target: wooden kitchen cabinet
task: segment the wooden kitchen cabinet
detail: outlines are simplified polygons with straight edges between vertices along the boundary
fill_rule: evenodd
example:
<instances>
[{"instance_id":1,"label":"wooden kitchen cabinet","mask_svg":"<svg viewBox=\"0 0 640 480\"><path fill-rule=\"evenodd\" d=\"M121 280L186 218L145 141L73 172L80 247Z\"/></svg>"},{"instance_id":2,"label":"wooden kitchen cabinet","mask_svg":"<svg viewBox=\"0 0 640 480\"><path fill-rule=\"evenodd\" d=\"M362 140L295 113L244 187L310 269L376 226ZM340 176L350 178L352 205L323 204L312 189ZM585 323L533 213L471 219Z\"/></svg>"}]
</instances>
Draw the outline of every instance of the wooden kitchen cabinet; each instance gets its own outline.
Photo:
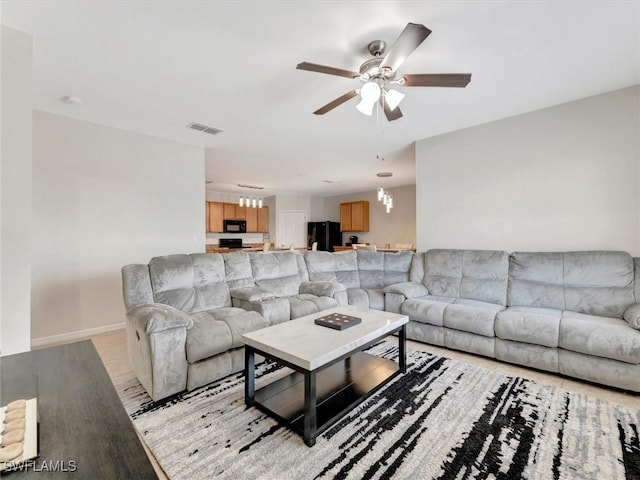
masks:
<instances>
[{"instance_id":1,"label":"wooden kitchen cabinet","mask_svg":"<svg viewBox=\"0 0 640 480\"><path fill-rule=\"evenodd\" d=\"M241 207L234 203L223 203L223 220L246 220L246 207Z\"/></svg>"},{"instance_id":2,"label":"wooden kitchen cabinet","mask_svg":"<svg viewBox=\"0 0 640 480\"><path fill-rule=\"evenodd\" d=\"M261 209L257 209L258 211L257 216L258 214L257 221L257 233L269 233L269 209L267 206L263 206Z\"/></svg>"},{"instance_id":3,"label":"wooden kitchen cabinet","mask_svg":"<svg viewBox=\"0 0 640 480\"><path fill-rule=\"evenodd\" d=\"M340 203L340 219L341 231L351 231L351 203Z\"/></svg>"},{"instance_id":4,"label":"wooden kitchen cabinet","mask_svg":"<svg viewBox=\"0 0 640 480\"><path fill-rule=\"evenodd\" d=\"M250 207L245 209L245 215L246 221L247 233L258 233L258 215L257 208L252 208Z\"/></svg>"},{"instance_id":5,"label":"wooden kitchen cabinet","mask_svg":"<svg viewBox=\"0 0 640 480\"><path fill-rule=\"evenodd\" d=\"M268 207L257 208L251 207L247 207L246 211L247 233L269 233L269 211Z\"/></svg>"},{"instance_id":6,"label":"wooden kitchen cabinet","mask_svg":"<svg viewBox=\"0 0 640 480\"><path fill-rule=\"evenodd\" d=\"M340 208L340 215L341 231L346 232L369 232L369 201L358 201L356 202L341 203Z\"/></svg>"},{"instance_id":7,"label":"wooden kitchen cabinet","mask_svg":"<svg viewBox=\"0 0 640 480\"><path fill-rule=\"evenodd\" d=\"M214 202L206 202L206 211L205 225L207 233L223 233L223 224L224 220L245 220L247 223L247 233L269 233L269 211L268 207L258 208L241 206L232 203Z\"/></svg>"},{"instance_id":8,"label":"wooden kitchen cabinet","mask_svg":"<svg viewBox=\"0 0 640 480\"><path fill-rule=\"evenodd\" d=\"M207 232L212 233L222 233L223 231L224 208L223 203L219 202L207 202Z\"/></svg>"},{"instance_id":9,"label":"wooden kitchen cabinet","mask_svg":"<svg viewBox=\"0 0 640 480\"><path fill-rule=\"evenodd\" d=\"M224 203L223 206L223 219L225 220L232 219L236 219L236 211L235 209L236 205L234 204L228 203Z\"/></svg>"}]
</instances>

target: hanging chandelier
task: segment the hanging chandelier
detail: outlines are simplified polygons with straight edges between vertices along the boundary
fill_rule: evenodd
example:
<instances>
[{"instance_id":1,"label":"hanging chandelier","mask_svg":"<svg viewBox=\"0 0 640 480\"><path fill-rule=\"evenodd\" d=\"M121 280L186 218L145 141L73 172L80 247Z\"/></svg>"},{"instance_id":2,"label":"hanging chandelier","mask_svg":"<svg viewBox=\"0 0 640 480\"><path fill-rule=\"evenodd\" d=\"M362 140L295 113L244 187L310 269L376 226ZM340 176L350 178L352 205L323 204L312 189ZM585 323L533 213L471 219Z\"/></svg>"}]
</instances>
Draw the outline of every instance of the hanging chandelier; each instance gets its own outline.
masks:
<instances>
[{"instance_id":1,"label":"hanging chandelier","mask_svg":"<svg viewBox=\"0 0 640 480\"><path fill-rule=\"evenodd\" d=\"M252 208L263 208L263 202L262 198L258 199L257 201L255 197L254 197L250 199L247 195L247 197L240 196L238 204L240 207L244 207L244 206Z\"/></svg>"},{"instance_id":2,"label":"hanging chandelier","mask_svg":"<svg viewBox=\"0 0 640 480\"><path fill-rule=\"evenodd\" d=\"M377 188L377 200L381 202L386 208L386 213L390 213L390 212L393 207L393 195L386 190L382 187Z\"/></svg>"}]
</instances>

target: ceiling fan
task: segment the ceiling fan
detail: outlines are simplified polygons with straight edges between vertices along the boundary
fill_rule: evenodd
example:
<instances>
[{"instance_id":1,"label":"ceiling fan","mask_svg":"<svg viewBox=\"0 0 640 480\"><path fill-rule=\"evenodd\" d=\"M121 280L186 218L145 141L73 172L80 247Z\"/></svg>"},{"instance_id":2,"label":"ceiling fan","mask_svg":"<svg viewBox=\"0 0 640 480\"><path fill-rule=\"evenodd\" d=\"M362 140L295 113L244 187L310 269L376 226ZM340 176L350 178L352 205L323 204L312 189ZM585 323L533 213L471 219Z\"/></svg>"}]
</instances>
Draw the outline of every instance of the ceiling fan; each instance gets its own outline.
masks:
<instances>
[{"instance_id":1,"label":"ceiling fan","mask_svg":"<svg viewBox=\"0 0 640 480\"><path fill-rule=\"evenodd\" d=\"M360 94L361 100L356 108L365 115L372 115L373 109L377 102L382 108L389 122L401 118L402 114L398 106L404 96L400 91L388 87L395 85L410 87L465 87L470 82L471 74L398 74L398 70L411 53L424 41L432 31L420 24L408 23L392 47L386 52L386 43L381 40L376 40L369 43L367 48L373 57L362 64L357 72L306 62L298 63L297 69L340 76L360 80L363 84L361 88L352 90L339 97L313 112L317 115L323 115L354 97Z\"/></svg>"}]
</instances>

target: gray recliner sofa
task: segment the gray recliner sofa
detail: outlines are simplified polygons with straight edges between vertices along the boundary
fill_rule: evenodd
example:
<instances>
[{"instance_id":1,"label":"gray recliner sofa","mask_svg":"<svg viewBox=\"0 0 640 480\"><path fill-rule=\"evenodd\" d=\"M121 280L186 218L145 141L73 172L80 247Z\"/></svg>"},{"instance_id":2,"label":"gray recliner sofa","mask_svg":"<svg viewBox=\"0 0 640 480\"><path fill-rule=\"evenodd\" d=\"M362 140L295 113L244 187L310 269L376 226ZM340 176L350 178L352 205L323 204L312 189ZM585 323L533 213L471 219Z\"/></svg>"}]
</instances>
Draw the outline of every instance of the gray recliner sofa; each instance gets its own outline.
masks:
<instances>
[{"instance_id":1,"label":"gray recliner sofa","mask_svg":"<svg viewBox=\"0 0 640 480\"><path fill-rule=\"evenodd\" d=\"M129 356L136 376L152 398L157 400L186 389L192 389L228 375L243 368L244 362L241 337L243 333L268 326L268 322L257 312L232 307L229 287L226 281L223 257L218 254L194 254L155 257L146 265L133 264L122 267L124 301L127 309L126 331Z\"/></svg>"},{"instance_id":2,"label":"gray recliner sofa","mask_svg":"<svg viewBox=\"0 0 640 480\"><path fill-rule=\"evenodd\" d=\"M127 313L127 337L130 359L137 377L154 400L216 380L243 369L243 333L344 304L408 314L407 338L634 391L640 392L640 261L623 252L508 253L503 251L436 249L421 253L386 253L360 250L335 253L312 251L302 254L291 252L172 255L152 259L148 265L128 265L122 268L124 296Z\"/></svg>"},{"instance_id":3,"label":"gray recliner sofa","mask_svg":"<svg viewBox=\"0 0 640 480\"><path fill-rule=\"evenodd\" d=\"M640 301L638 260L623 252L508 253L495 251L448 250L432 250L416 256L413 282L390 286L385 289L388 309L408 315L407 338L486 356L509 362L567 375L638 392L640 388Z\"/></svg>"},{"instance_id":4,"label":"gray recliner sofa","mask_svg":"<svg viewBox=\"0 0 640 480\"><path fill-rule=\"evenodd\" d=\"M129 356L136 376L153 399L158 400L186 389L193 389L242 370L244 361L242 334L251 331L336 306L337 302L332 296L337 289L344 291L344 287L334 282L309 282L303 256L295 252L272 252L267 255L246 253L173 255L153 258L148 264L133 264L122 267L124 303L127 310L127 339Z\"/></svg>"}]
</instances>

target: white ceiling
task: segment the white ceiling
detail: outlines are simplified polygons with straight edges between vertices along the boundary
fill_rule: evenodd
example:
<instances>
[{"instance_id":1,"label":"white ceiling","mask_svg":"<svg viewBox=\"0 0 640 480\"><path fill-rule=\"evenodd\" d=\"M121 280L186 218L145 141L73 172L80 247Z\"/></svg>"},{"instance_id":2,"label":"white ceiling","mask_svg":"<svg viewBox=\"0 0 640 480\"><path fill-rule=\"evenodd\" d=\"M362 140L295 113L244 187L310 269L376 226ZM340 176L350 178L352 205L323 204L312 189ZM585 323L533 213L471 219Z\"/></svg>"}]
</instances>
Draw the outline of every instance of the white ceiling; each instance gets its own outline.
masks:
<instances>
[{"instance_id":1,"label":"white ceiling","mask_svg":"<svg viewBox=\"0 0 640 480\"><path fill-rule=\"evenodd\" d=\"M4 1L0 17L4 24L31 34L34 41L34 108L207 148L206 173L210 191L238 192L237 183L265 186L265 192L326 196L414 183L414 141L416 140L640 83L640 2L636 1L329 1L137 1ZM301 60L355 71L369 56L364 47L373 39L382 39L391 45L408 22L425 24L433 32L405 63L399 73L473 73L468 88L403 88L402 119L389 123L356 112L356 98L321 117L311 112L360 84L355 80L294 69ZM195 120L224 130L215 137L184 128ZM58 100L66 94L83 98L83 105L73 107ZM374 174L390 170L395 176L381 181ZM382 149L387 160L375 159Z\"/></svg>"}]
</instances>

